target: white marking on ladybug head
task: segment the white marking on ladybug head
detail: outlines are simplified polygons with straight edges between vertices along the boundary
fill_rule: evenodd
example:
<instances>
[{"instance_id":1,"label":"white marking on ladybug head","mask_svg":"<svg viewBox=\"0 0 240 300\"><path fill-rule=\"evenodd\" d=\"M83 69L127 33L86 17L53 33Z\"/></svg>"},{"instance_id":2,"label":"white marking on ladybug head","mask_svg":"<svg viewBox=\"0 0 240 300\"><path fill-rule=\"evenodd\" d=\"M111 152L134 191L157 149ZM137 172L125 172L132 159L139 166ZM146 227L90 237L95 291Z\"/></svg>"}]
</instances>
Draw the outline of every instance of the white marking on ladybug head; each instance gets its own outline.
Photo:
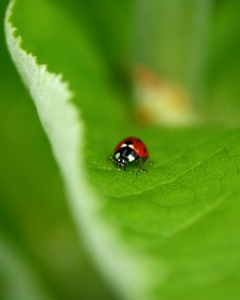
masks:
<instances>
[{"instance_id":1,"label":"white marking on ladybug head","mask_svg":"<svg viewBox=\"0 0 240 300\"><path fill-rule=\"evenodd\" d=\"M130 154L129 156L128 154L128 158L129 162L136 160L135 159L135 157L134 156Z\"/></svg>"},{"instance_id":2,"label":"white marking on ladybug head","mask_svg":"<svg viewBox=\"0 0 240 300\"><path fill-rule=\"evenodd\" d=\"M124 143L124 144L121 145L121 148L128 146L128 145Z\"/></svg>"},{"instance_id":3,"label":"white marking on ladybug head","mask_svg":"<svg viewBox=\"0 0 240 300\"><path fill-rule=\"evenodd\" d=\"M133 149L133 147L134 149L133 144L128 144L128 148L129 147Z\"/></svg>"},{"instance_id":4,"label":"white marking on ladybug head","mask_svg":"<svg viewBox=\"0 0 240 300\"><path fill-rule=\"evenodd\" d=\"M128 159L123 157L120 157L118 160L118 166L124 166L128 163Z\"/></svg>"},{"instance_id":5,"label":"white marking on ladybug head","mask_svg":"<svg viewBox=\"0 0 240 300\"><path fill-rule=\"evenodd\" d=\"M120 153L116 153L115 156L116 160L117 159L120 157Z\"/></svg>"}]
</instances>

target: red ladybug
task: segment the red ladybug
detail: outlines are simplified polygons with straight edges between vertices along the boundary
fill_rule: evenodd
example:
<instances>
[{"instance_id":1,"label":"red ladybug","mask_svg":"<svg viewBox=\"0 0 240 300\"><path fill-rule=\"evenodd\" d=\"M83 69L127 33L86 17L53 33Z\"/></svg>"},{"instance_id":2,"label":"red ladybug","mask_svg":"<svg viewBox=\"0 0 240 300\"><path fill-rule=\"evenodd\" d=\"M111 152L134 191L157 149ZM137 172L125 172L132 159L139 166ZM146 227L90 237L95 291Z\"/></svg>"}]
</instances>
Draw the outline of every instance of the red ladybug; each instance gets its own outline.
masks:
<instances>
[{"instance_id":1,"label":"red ladybug","mask_svg":"<svg viewBox=\"0 0 240 300\"><path fill-rule=\"evenodd\" d=\"M138 161L140 169L143 173L147 171L142 168L141 160L139 159L143 159L146 163L149 157L149 153L147 148L145 144L139 139L135 137L128 137L123 140L116 146L115 150L114 155L110 160L118 164L118 169L122 168L126 171L126 164L133 161Z\"/></svg>"}]
</instances>

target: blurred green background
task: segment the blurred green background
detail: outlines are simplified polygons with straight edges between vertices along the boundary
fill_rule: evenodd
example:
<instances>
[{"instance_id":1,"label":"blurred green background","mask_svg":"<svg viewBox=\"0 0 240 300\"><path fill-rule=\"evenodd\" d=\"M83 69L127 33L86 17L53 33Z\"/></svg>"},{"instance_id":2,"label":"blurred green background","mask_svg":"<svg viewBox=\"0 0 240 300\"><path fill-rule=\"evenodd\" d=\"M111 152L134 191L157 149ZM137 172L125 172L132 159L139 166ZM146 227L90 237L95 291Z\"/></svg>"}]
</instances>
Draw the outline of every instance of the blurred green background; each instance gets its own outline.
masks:
<instances>
[{"instance_id":1,"label":"blurred green background","mask_svg":"<svg viewBox=\"0 0 240 300\"><path fill-rule=\"evenodd\" d=\"M107 287L93 266L87 250L76 232L68 210L59 171L53 158L49 144L40 124L34 105L23 85L7 51L3 31L1 27L0 44L1 69L0 74L0 247L0 299L36 299L35 291L40 299L118 299ZM96 47L112 76L123 93L129 94L128 80L122 74L123 69L128 68L128 64L143 63L169 80L177 81L190 93L195 107L211 119L223 120L233 124L238 124L240 115L240 57L240 26L239 19L240 5L238 0L224 1L185 1L177 1L169 6L166 1L110 1L63 1L51 1L55 5L61 5L83 29L85 33ZM0 14L3 21L8 0L0 0ZM35 281L38 287L32 291L31 279Z\"/></svg>"},{"instance_id":2,"label":"blurred green background","mask_svg":"<svg viewBox=\"0 0 240 300\"><path fill-rule=\"evenodd\" d=\"M41 126L33 103L18 74L7 50L3 29L3 20L8 1L0 0L1 23L0 48L1 67L0 76L0 192L0 299L38 299L32 290L32 281L36 280L40 287L35 289L39 292L39 299L55 299L116 299L106 288L90 261L88 253L82 244L70 218L62 183L58 169L52 155L49 143ZM31 274L26 275L18 263L20 260ZM29 282L23 280L25 276Z\"/></svg>"}]
</instances>

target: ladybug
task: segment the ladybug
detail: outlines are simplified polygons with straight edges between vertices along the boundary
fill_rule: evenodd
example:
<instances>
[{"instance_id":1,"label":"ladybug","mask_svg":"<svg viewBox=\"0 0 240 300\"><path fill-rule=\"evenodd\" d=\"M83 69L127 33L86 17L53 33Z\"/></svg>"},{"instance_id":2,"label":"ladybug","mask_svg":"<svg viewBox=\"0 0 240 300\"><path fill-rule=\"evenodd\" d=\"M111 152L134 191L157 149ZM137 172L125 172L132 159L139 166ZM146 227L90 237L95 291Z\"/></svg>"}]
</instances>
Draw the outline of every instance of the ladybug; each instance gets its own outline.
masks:
<instances>
[{"instance_id":1,"label":"ladybug","mask_svg":"<svg viewBox=\"0 0 240 300\"><path fill-rule=\"evenodd\" d=\"M119 171L122 167L125 171L126 169L126 165L130 162L134 161L138 161L140 170L145 173L147 171L142 168L141 159L143 159L143 161L147 162L149 158L149 153L147 148L145 144L139 139L135 137L128 137L119 142L115 149L115 151L113 157L111 157L111 161L117 163Z\"/></svg>"}]
</instances>

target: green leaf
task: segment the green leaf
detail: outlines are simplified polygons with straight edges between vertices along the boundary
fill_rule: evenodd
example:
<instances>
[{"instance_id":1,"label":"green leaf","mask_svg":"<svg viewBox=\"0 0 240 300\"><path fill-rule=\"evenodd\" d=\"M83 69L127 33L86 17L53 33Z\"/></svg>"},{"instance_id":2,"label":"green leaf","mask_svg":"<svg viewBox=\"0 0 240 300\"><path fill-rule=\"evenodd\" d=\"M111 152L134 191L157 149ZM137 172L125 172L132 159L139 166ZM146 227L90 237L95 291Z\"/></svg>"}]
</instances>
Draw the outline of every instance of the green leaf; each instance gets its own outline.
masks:
<instances>
[{"instance_id":1,"label":"green leaf","mask_svg":"<svg viewBox=\"0 0 240 300\"><path fill-rule=\"evenodd\" d=\"M4 239L1 233L0 254L1 270L0 274L1 282L0 280L1 292L0 290L1 299L6 299L10 300L17 299L21 300L28 299L34 299L38 300L43 299L49 300L50 299L54 299L52 296L48 295L43 287L38 275L36 274L28 264L28 260L23 258L20 253L11 243L7 243L5 237Z\"/></svg>"},{"instance_id":2,"label":"green leaf","mask_svg":"<svg viewBox=\"0 0 240 300\"><path fill-rule=\"evenodd\" d=\"M151 127L141 127L133 123L128 104L124 101L131 99L111 77L117 70L113 63L108 63L102 52L94 43L94 31L90 32L81 26L82 3L78 6L80 17L79 23L61 6L43 1L34 3L28 0L18 0L10 22L19 29L14 33L9 21L10 5L6 19L6 36L10 53L15 64L36 105L44 129L50 141L55 158L60 168L69 199L69 203L75 223L83 234L95 261L110 284L125 299L212 299L238 298L240 292L238 287L240 255L238 250L240 237L238 227L240 218L238 208L239 190L238 186L240 162L239 151L239 128L228 123L220 123L213 125L203 125L193 128L172 129ZM126 172L118 172L116 166L106 161L111 154L118 140L131 135L139 136L147 143L153 163L147 167L149 173L141 173L134 163L128 166ZM232 96L229 116L237 109ZM208 96L217 92L218 83L215 88L212 83ZM69 85L58 76L50 72L60 72ZM104 29L99 27L100 40L105 35ZM221 111L222 116L228 99L224 99ZM120 33L116 31L116 41L121 41ZM233 83L234 91L239 97L238 90ZM238 126L239 120L236 113L234 117ZM20 36L25 37L20 45ZM37 55L37 61L30 53ZM113 49L111 53L115 58L115 53ZM47 68L42 63L49 64Z\"/></svg>"},{"instance_id":3,"label":"green leaf","mask_svg":"<svg viewBox=\"0 0 240 300\"><path fill-rule=\"evenodd\" d=\"M0 231L5 238L1 241L1 249L5 247L9 253L2 257L3 260L12 255L11 264L12 269L1 262L0 299L7 300L11 294L16 300L18 294L20 299L20 292L25 291L24 300L39 298L46 299L46 295L50 295L55 299L88 299L95 298L97 294L100 299L113 299L89 258L89 254L74 227L67 205L58 168L52 156L48 141L42 129L35 107L23 85L10 58L5 42L4 35L0 35L0 51L1 61L0 84L0 138L1 142L0 153L0 163L1 167L0 178ZM0 18L3 19L8 1L0 1ZM17 276L21 277L22 288L14 285ZM25 269L31 269L32 279L28 276L23 276ZM41 282L41 289L36 285L32 285L33 281ZM18 264L19 259L22 263Z\"/></svg>"}]
</instances>

